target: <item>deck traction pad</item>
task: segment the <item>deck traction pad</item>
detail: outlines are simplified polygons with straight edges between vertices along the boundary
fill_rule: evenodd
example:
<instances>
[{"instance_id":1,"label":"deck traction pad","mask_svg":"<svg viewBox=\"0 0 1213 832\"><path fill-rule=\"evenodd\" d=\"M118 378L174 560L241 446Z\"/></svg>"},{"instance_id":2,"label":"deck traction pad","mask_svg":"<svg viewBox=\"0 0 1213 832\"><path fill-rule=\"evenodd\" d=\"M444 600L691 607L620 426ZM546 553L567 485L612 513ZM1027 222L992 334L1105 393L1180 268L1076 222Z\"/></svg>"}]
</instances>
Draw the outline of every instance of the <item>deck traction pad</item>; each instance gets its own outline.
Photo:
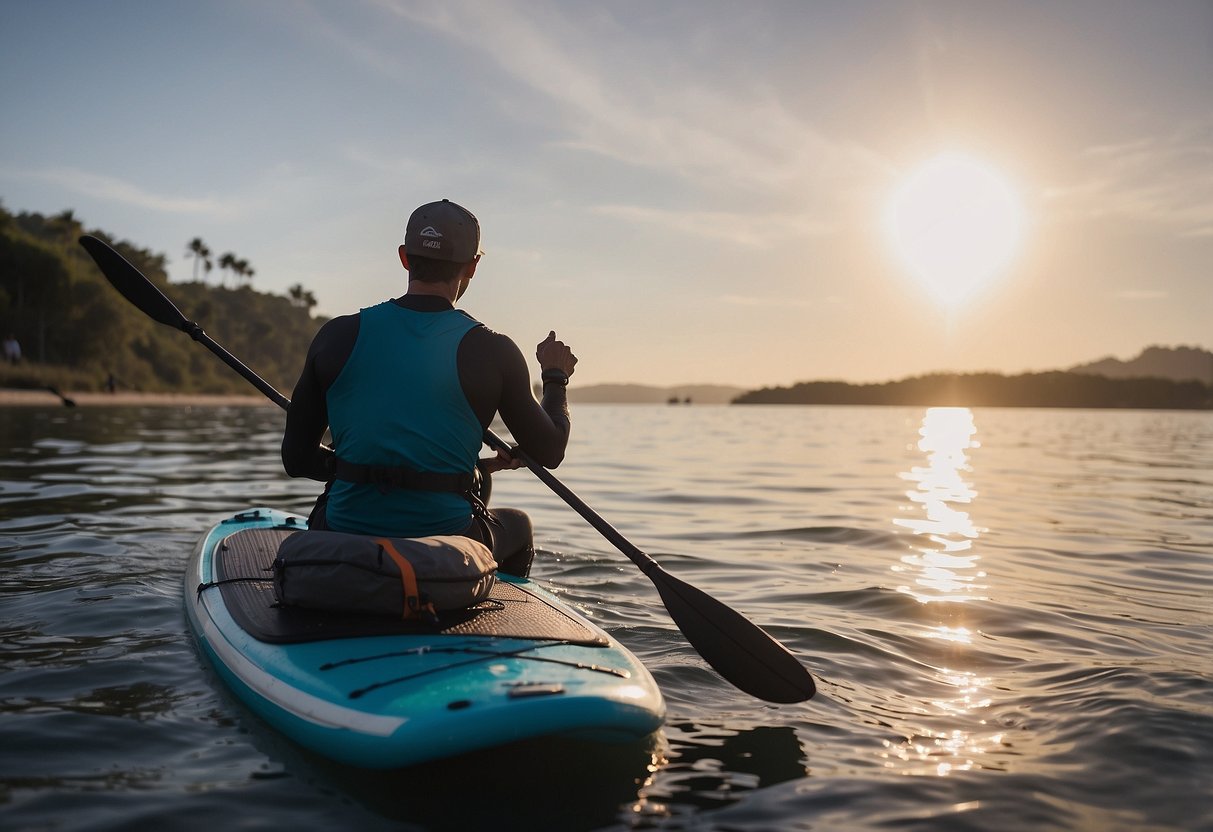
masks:
<instances>
[{"instance_id":1,"label":"deck traction pad","mask_svg":"<svg viewBox=\"0 0 1213 832\"><path fill-rule=\"evenodd\" d=\"M355 637L408 634L445 634L463 636L487 636L548 641L561 641L590 646L605 646L607 641L580 622L517 585L498 579L487 600L467 609L441 613L438 625L404 621L386 616L349 614L276 606L270 568L282 539L299 531L294 528L257 528L240 530L222 540L215 554L215 580L229 582L199 590L203 592L220 592L227 609L238 624L257 640L272 643L289 643Z\"/></svg>"}]
</instances>

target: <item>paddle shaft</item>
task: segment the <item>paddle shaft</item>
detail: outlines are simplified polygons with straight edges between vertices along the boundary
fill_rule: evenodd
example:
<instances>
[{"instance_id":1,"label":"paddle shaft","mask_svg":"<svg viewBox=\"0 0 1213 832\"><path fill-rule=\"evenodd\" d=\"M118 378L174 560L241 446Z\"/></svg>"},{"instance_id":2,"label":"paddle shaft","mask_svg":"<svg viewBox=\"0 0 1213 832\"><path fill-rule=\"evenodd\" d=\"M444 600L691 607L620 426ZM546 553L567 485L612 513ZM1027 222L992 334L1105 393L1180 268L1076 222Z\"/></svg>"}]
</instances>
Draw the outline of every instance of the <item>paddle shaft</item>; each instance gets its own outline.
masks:
<instances>
[{"instance_id":1,"label":"paddle shaft","mask_svg":"<svg viewBox=\"0 0 1213 832\"><path fill-rule=\"evenodd\" d=\"M181 328L195 340L201 343L233 369L256 387L268 398L285 411L289 411L290 400L258 375L223 347L207 335L197 323L187 320Z\"/></svg>"},{"instance_id":2,"label":"paddle shaft","mask_svg":"<svg viewBox=\"0 0 1213 832\"><path fill-rule=\"evenodd\" d=\"M74 400L66 396L53 385L48 385L44 388L60 399L62 404L67 407L75 407L76 403Z\"/></svg>"}]
</instances>

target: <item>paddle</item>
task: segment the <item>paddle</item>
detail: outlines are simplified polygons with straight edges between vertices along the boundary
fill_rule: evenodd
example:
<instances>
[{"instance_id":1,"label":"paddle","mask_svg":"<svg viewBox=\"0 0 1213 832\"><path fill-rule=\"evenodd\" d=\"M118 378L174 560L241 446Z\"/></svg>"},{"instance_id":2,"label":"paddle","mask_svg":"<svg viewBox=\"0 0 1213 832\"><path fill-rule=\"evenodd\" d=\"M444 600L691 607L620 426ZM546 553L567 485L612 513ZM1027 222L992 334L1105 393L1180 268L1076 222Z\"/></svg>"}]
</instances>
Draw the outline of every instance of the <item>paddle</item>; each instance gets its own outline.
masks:
<instances>
[{"instance_id":1,"label":"paddle","mask_svg":"<svg viewBox=\"0 0 1213 832\"><path fill-rule=\"evenodd\" d=\"M634 563L653 582L672 620L699 654L730 683L757 698L776 703L804 702L816 693L813 678L803 665L782 645L735 610L701 590L669 574L654 559L633 545L545 468L488 430L483 438L492 449L503 450L520 460L543 482ZM79 239L106 278L125 298L154 320L185 332L201 343L280 407L289 411L290 401L211 338L195 322L189 321L155 285L106 243L89 235Z\"/></svg>"},{"instance_id":2,"label":"paddle","mask_svg":"<svg viewBox=\"0 0 1213 832\"><path fill-rule=\"evenodd\" d=\"M61 393L54 385L46 385L45 389L59 398L64 406L69 407L75 407L77 402Z\"/></svg>"}]
</instances>

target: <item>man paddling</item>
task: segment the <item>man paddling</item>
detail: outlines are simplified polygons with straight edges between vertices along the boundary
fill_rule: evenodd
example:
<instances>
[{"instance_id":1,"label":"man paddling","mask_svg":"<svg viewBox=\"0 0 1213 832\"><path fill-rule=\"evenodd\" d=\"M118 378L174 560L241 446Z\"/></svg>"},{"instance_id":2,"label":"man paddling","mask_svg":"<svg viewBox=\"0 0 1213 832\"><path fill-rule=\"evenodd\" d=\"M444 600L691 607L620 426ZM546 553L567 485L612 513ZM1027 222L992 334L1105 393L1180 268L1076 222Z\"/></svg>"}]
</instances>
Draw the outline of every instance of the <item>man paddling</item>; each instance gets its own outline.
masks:
<instances>
[{"instance_id":1,"label":"man paddling","mask_svg":"<svg viewBox=\"0 0 1213 832\"><path fill-rule=\"evenodd\" d=\"M328 483L310 516L309 528L398 537L462 534L490 544L503 571L526 576L533 556L530 521L521 511L505 509L488 513L477 499L473 478L484 433L498 412L518 445L539 464L555 469L564 457L570 426L565 388L578 360L553 331L535 349L543 381L542 403L534 399L525 357L510 337L491 331L454 305L470 285L481 256L479 223L472 213L447 199L421 206L410 217L398 256L409 277L405 295L327 322L314 337L292 397L281 448L286 474ZM519 464L503 453L478 463L484 475ZM332 451L320 445L326 429L332 431Z\"/></svg>"}]
</instances>

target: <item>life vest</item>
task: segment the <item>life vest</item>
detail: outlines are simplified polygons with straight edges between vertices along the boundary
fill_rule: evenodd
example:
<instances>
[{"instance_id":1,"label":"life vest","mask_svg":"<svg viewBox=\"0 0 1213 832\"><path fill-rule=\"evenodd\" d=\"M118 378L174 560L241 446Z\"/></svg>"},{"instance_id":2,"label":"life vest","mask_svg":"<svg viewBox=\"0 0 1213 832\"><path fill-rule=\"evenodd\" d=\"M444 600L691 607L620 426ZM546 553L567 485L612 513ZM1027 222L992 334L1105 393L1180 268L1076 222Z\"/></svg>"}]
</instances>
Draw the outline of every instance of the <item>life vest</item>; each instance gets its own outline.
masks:
<instances>
[{"instance_id":1,"label":"life vest","mask_svg":"<svg viewBox=\"0 0 1213 832\"><path fill-rule=\"evenodd\" d=\"M469 491L484 432L459 383L457 349L466 333L480 324L461 310L426 312L407 309L389 301L361 310L358 335L352 353L325 395L333 444L338 461L325 515L330 529L349 533L409 537L460 533L470 524L473 506L461 491Z\"/></svg>"}]
</instances>

